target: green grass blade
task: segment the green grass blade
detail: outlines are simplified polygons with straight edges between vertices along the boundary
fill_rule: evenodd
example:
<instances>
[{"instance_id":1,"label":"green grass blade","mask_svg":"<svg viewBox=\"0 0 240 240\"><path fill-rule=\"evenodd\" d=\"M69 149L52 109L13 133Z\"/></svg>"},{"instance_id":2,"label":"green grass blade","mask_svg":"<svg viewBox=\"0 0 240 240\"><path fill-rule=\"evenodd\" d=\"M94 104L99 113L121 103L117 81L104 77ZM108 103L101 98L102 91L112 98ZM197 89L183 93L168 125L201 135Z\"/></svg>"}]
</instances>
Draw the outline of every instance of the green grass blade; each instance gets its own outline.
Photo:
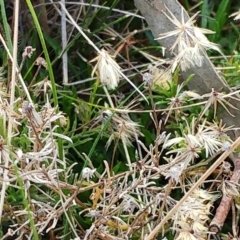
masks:
<instances>
[{"instance_id":1,"label":"green grass blade","mask_svg":"<svg viewBox=\"0 0 240 240\"><path fill-rule=\"evenodd\" d=\"M220 39L221 34L223 30L223 28L228 18L228 13L227 15L230 5L231 7L231 0L223 0L219 6L217 12L215 16L215 20L213 24L213 22L208 22L210 23L209 28L216 32L216 34L212 35L209 37L211 41L216 42Z\"/></svg>"},{"instance_id":2,"label":"green grass blade","mask_svg":"<svg viewBox=\"0 0 240 240\"><path fill-rule=\"evenodd\" d=\"M46 44L44 38L43 33L41 29L41 27L39 23L38 18L32 4L30 0L26 0L28 7L33 19L36 29L38 33L39 37L43 50L44 54L47 64L49 73L49 77L51 82L52 88L53 99L55 107L59 106L58 105L57 91L56 88L55 80L52 67L51 65L51 61L49 56ZM63 143L61 139L59 137L58 143L59 155L60 159L63 159L64 156L63 151ZM60 133L59 129L57 129L57 132ZM58 125L60 125L59 122L58 120Z\"/></svg>"},{"instance_id":3,"label":"green grass blade","mask_svg":"<svg viewBox=\"0 0 240 240\"><path fill-rule=\"evenodd\" d=\"M201 23L201 27L203 28L207 28L208 20L207 18L210 16L210 10L208 4L209 6L209 2L208 0L204 0L201 8L201 16L202 14Z\"/></svg>"},{"instance_id":4,"label":"green grass blade","mask_svg":"<svg viewBox=\"0 0 240 240\"><path fill-rule=\"evenodd\" d=\"M3 25L4 29L5 36L7 41L7 45L11 54L13 53L13 47L11 37L10 29L7 19L5 5L4 1L0 1L1 12Z\"/></svg>"}]
</instances>

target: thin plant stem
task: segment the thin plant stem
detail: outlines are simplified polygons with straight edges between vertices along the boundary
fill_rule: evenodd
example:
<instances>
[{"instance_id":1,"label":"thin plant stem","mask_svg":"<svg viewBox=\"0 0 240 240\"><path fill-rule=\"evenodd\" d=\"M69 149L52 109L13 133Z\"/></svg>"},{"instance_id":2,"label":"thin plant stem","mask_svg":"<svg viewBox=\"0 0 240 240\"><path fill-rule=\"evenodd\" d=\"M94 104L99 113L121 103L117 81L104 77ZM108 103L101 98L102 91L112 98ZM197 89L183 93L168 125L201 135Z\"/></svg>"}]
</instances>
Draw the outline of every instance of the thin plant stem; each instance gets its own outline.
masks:
<instances>
[{"instance_id":1,"label":"thin plant stem","mask_svg":"<svg viewBox=\"0 0 240 240\"><path fill-rule=\"evenodd\" d=\"M114 105L111 98L109 93L106 87L107 86L103 86L104 91L108 100L111 107L112 108L114 108Z\"/></svg>"},{"instance_id":2,"label":"thin plant stem","mask_svg":"<svg viewBox=\"0 0 240 240\"><path fill-rule=\"evenodd\" d=\"M13 49L12 43L10 30L9 28L6 14L5 1L0 1L1 11L2 20L4 28L4 32L7 40L7 48L12 55Z\"/></svg>"},{"instance_id":3,"label":"thin plant stem","mask_svg":"<svg viewBox=\"0 0 240 240\"><path fill-rule=\"evenodd\" d=\"M124 150L125 152L125 156L127 160L129 167L130 171L132 171L133 170L132 165L129 154L126 144L124 141L122 141Z\"/></svg>"},{"instance_id":4,"label":"thin plant stem","mask_svg":"<svg viewBox=\"0 0 240 240\"><path fill-rule=\"evenodd\" d=\"M64 51L62 55L62 59L63 79L63 84L68 84L68 58L67 51L65 51L65 50L67 46L67 33L66 18L66 14L63 8L62 7L61 16L61 24L62 42L62 47L63 51ZM61 0L62 6L65 6L65 0Z\"/></svg>"},{"instance_id":5,"label":"thin plant stem","mask_svg":"<svg viewBox=\"0 0 240 240\"><path fill-rule=\"evenodd\" d=\"M18 33L19 5L19 0L15 1L14 21L14 25L13 52L13 57L12 68L10 94L10 107L13 109L14 100L15 96L15 92L16 74L17 60L18 40ZM0 209L0 222L2 219L2 215L4 203L5 195L7 184L6 182L3 182L2 191L1 190ZM11 139L12 137L12 122L8 120L8 135L7 144L10 150ZM9 178L8 177L9 159L10 155L9 157L5 158L3 178L5 179Z\"/></svg>"},{"instance_id":6,"label":"thin plant stem","mask_svg":"<svg viewBox=\"0 0 240 240\"><path fill-rule=\"evenodd\" d=\"M22 77L17 66L16 67L15 71L18 73L18 77L23 88L27 97L28 101L32 104L33 104L33 102L30 95L28 90ZM13 63L13 57L6 44L0 32L0 40L2 43L8 55L8 56Z\"/></svg>"}]
</instances>

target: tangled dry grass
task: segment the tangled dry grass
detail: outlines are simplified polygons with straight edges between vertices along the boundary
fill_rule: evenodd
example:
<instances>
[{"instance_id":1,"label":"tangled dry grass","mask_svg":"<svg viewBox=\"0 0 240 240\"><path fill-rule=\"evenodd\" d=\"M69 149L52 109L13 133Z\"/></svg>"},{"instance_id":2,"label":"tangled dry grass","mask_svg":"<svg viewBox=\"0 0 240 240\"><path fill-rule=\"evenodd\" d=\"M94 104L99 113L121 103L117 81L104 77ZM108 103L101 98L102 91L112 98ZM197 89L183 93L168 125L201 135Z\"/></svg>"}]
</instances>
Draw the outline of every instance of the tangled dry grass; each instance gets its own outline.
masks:
<instances>
[{"instance_id":1,"label":"tangled dry grass","mask_svg":"<svg viewBox=\"0 0 240 240\"><path fill-rule=\"evenodd\" d=\"M117 8L118 0L103 6L101 1L89 2L26 1L16 1L12 14L14 21L6 15L2 17L0 38L2 46L0 54L3 63L0 72L0 172L1 194L0 201L1 239L113 239L173 239L180 240L211 239L222 234L225 239L238 239L239 207L239 159L235 155L240 139L232 140L228 132L238 130L238 126L228 126L217 118L217 111L225 111L231 116L235 101L239 101L238 90L226 93L213 89L208 93L201 95L186 88L187 81L180 83L179 70L183 71L191 67L201 67L201 60L210 48L222 53L219 46L209 41L203 34L211 31L197 28L193 17L186 21L179 21L170 10L166 13L168 18L178 28L167 33L159 33L161 38L177 36L177 40L170 50L178 49L179 54L172 59L160 59L144 49L146 42L134 38L149 31L142 26L139 30L132 30L131 24L134 19L144 19L134 10ZM222 229L230 207L232 210L232 225L231 234ZM1 10L7 12L8 6L1 3ZM107 21L98 25L101 18ZM219 207L215 204L222 199Z\"/></svg>"}]
</instances>

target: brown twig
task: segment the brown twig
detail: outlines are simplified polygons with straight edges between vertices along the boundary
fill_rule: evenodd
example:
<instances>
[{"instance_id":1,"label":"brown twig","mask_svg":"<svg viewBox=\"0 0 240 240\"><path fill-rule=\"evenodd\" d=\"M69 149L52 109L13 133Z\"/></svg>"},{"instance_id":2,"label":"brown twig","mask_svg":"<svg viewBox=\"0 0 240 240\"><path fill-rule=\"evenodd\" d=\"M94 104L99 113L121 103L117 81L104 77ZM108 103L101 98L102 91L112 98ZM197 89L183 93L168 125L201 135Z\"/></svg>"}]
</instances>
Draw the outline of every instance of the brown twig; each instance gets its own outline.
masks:
<instances>
[{"instance_id":1,"label":"brown twig","mask_svg":"<svg viewBox=\"0 0 240 240\"><path fill-rule=\"evenodd\" d=\"M220 232L225 221L232 204L233 198L232 196L224 195L219 206L216 211L216 213L213 219L210 224L209 229L212 232L216 233L216 234ZM235 161L235 166L233 174L230 180L232 182L236 183L239 181L240 177L240 156L239 154Z\"/></svg>"}]
</instances>

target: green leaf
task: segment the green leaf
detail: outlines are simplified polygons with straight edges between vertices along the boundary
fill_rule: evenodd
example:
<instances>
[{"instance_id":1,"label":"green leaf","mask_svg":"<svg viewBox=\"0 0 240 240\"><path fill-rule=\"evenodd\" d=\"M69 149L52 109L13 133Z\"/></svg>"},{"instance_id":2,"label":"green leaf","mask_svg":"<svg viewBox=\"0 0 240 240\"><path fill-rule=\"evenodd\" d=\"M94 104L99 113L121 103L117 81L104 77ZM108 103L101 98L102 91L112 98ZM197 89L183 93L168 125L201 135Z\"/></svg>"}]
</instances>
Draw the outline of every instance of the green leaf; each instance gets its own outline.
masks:
<instances>
[{"instance_id":1,"label":"green leaf","mask_svg":"<svg viewBox=\"0 0 240 240\"><path fill-rule=\"evenodd\" d=\"M220 38L222 31L227 19L228 19L228 10L231 5L231 0L222 0L221 4L220 4L216 13L214 21L210 22L209 26L210 28L211 29L217 33L215 34L210 36L209 39L214 42L217 42Z\"/></svg>"}]
</instances>

